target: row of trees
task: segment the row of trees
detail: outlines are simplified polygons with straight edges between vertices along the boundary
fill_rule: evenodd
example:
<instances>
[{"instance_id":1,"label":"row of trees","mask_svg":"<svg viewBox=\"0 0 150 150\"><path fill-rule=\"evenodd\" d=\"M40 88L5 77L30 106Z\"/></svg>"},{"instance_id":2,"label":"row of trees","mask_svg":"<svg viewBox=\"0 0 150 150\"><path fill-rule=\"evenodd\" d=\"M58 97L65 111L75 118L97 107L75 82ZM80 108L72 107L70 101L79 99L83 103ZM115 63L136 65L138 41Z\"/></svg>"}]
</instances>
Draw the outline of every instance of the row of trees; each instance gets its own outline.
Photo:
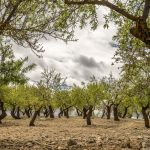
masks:
<instances>
[{"instance_id":1,"label":"row of trees","mask_svg":"<svg viewBox=\"0 0 150 150\"><path fill-rule=\"evenodd\" d=\"M124 115L120 115L124 108L127 112L128 107L137 109L133 111L141 111L143 115L146 127L149 127L148 110L150 107L150 84L149 86L150 80L149 74L150 66L149 56L150 40L150 15L149 17L150 4L150 0L133 0L129 1L119 0L115 0L111 2L103 0L82 0L84 1L69 0L61 1L63 0L52 1L34 0L30 1L26 0L1 0L0 5L0 66L0 108L1 110L0 121L6 117L6 109L12 109L11 113L14 118L20 118L19 113L21 111L25 112L28 117L31 116L31 109L36 111L35 112L29 125L34 125L34 120L41 110L45 110L45 117L49 114L54 118L53 111L54 108L60 108L60 117L63 112L68 117L68 110L75 107L80 115L81 111L87 119L87 124L91 124L90 120L93 110L100 107L107 111L107 118L110 118L111 107L113 107L114 117L115 120L119 120L119 116L126 116ZM63 89L66 79L61 77L61 74L46 69L42 74L41 81L30 87L27 82L28 78L24 74L35 67L35 63L28 66L24 65L27 62L28 58L16 60L11 49L10 40L24 47L29 47L37 54L43 51L42 47L39 43L39 39L43 38L47 38L47 35L67 41L74 40L74 31L77 25L82 29L88 24L90 24L92 29L96 29L98 25L97 9L96 5L102 5L111 9L110 13L104 17L106 21L104 27L108 28L110 20L114 22L118 30L113 39L118 44L117 49L114 57L115 61L123 64L122 68L121 79L117 80L110 76L109 78L104 78L98 81L93 78L92 82L82 87L83 88L75 86L71 89ZM29 106L24 106L29 102ZM21 88L24 92L19 91Z\"/></svg>"},{"instance_id":2,"label":"row of trees","mask_svg":"<svg viewBox=\"0 0 150 150\"><path fill-rule=\"evenodd\" d=\"M140 81L135 81L136 84L128 82L123 78L119 80L114 79L111 74L109 77L105 77L97 81L93 76L88 84L82 83L82 87L77 86L75 85L71 88L67 88L65 81L66 79L61 77L60 73L55 72L55 70L51 70L45 69L42 73L41 80L34 85L25 84L21 85L5 86L1 86L0 93L1 91L1 102L3 102L3 106L1 103L1 108L2 114L0 117L0 121L6 117L6 110L11 110L11 116L16 119L21 119L20 113L30 118L31 116L30 126L34 126L35 118L42 113L46 117L54 118L54 112L59 109L58 117L61 117L63 115L69 118L69 110L76 110L78 116L83 116L84 119L86 119L87 125L91 125L91 117L95 108L102 112L101 117L105 117L109 120L111 116L111 112L113 112L114 120L119 122L119 118L132 117L133 112L139 113L140 111L142 114L144 119L145 125L148 129L150 127L149 122L149 111L150 111L149 107L150 101L148 95L149 89L144 88L144 94L142 93Z\"/></svg>"}]
</instances>

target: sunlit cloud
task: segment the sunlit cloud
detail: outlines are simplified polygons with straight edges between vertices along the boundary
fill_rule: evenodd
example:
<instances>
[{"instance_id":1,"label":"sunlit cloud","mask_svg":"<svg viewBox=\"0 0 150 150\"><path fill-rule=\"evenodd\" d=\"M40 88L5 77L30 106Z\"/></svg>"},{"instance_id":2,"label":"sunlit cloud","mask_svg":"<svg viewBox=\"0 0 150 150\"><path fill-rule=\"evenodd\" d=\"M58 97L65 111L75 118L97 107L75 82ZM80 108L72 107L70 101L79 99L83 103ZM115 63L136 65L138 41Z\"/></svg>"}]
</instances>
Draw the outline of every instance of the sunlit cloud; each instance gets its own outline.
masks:
<instances>
[{"instance_id":1,"label":"sunlit cloud","mask_svg":"<svg viewBox=\"0 0 150 150\"><path fill-rule=\"evenodd\" d=\"M38 81L40 78L41 72L44 68L49 67L50 69L55 68L57 72L61 72L62 76L69 78L67 80L68 84L74 84L72 83L80 84L81 81L86 81L90 79L90 76L94 75L97 77L107 76L112 72L116 78L117 76L118 78L119 74L118 65L114 66L111 66L112 62L112 58L117 47L113 46L112 45L112 36L115 34L116 30L115 26L111 23L109 29L103 29L104 19L102 19L102 11L106 13L108 10L104 8L100 10L99 15L100 23L98 27L95 31L93 31L88 27L84 29L80 30L81 29L76 29L76 33L75 37L78 38L78 42L70 42L66 43L60 40L50 39L41 41L45 50L45 51L42 58L38 58L30 49L26 49L18 47L19 46L14 46L15 52L16 57L18 58L22 57L29 56L29 63L36 63L37 65L36 69L33 71L27 74L31 79L31 81Z\"/></svg>"}]
</instances>

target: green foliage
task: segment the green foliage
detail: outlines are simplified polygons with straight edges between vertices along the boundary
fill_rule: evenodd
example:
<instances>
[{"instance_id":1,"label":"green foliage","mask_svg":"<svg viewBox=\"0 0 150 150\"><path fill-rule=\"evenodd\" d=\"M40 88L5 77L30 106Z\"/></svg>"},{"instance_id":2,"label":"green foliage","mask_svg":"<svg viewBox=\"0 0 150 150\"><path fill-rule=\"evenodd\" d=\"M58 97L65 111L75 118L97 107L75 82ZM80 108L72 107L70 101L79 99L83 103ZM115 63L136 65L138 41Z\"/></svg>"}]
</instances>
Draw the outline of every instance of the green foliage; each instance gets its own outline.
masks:
<instances>
[{"instance_id":1,"label":"green foliage","mask_svg":"<svg viewBox=\"0 0 150 150\"><path fill-rule=\"evenodd\" d=\"M55 106L57 106L57 108L67 108L67 107L75 105L75 104L74 100L73 102L72 99L70 91L66 90L62 90L60 91L56 91L54 95L55 102Z\"/></svg>"},{"instance_id":2,"label":"green foliage","mask_svg":"<svg viewBox=\"0 0 150 150\"><path fill-rule=\"evenodd\" d=\"M30 71L34 68L35 68L35 64L31 64L27 66L25 66L25 64L28 60L28 57L25 57L23 60L22 58L17 60L15 59L14 54L11 48L12 47L3 43L5 42L1 40L0 43L0 83L3 84L8 84L10 83L15 84L17 83L22 84L26 83L28 79L25 75L26 73Z\"/></svg>"},{"instance_id":3,"label":"green foliage","mask_svg":"<svg viewBox=\"0 0 150 150\"><path fill-rule=\"evenodd\" d=\"M35 0L30 1L26 0L12 1L14 0L8 1L10 0L2 0L0 3L0 8L1 6L0 12L1 16L0 17L0 35L4 37L4 36L9 38L16 42L18 44L25 47L29 47L35 52L43 52L43 48L42 47L40 43L39 45L39 39L44 38L46 38L48 34L50 37L57 38L61 39L65 41L73 40L74 34L74 29L79 25L82 29L88 22L92 25L91 26L92 29L96 29L97 25L97 17L95 11L95 6L90 5L84 6L77 6L69 7L63 3L65 2L61 0L59 0L54 3L53 1L49 1Z\"/></svg>"},{"instance_id":4,"label":"green foliage","mask_svg":"<svg viewBox=\"0 0 150 150\"><path fill-rule=\"evenodd\" d=\"M66 79L67 78L63 78L61 74L62 73L57 73L55 69L53 69L45 68L41 74L41 81L44 87L54 90L60 90L65 83Z\"/></svg>"}]
</instances>

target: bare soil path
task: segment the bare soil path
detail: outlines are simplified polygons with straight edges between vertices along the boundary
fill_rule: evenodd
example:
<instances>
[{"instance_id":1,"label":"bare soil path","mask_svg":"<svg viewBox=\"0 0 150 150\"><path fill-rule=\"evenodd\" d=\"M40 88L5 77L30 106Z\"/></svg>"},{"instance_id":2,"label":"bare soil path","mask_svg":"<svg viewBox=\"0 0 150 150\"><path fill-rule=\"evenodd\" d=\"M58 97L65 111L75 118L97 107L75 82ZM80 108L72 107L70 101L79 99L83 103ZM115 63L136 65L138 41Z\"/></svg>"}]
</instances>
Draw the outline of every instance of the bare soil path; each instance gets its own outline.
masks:
<instances>
[{"instance_id":1,"label":"bare soil path","mask_svg":"<svg viewBox=\"0 0 150 150\"><path fill-rule=\"evenodd\" d=\"M93 125L87 127L85 121L81 118L77 117L73 117L68 119L64 118L56 118L52 120L50 119L38 118L36 122L36 127L28 127L29 119L25 119L15 120L7 118L0 127L0 150L125 150L129 149L142 150L150 150L150 129L145 129L143 120L133 120L125 119L118 122L114 122L113 120L109 120L97 118L92 119Z\"/></svg>"}]
</instances>

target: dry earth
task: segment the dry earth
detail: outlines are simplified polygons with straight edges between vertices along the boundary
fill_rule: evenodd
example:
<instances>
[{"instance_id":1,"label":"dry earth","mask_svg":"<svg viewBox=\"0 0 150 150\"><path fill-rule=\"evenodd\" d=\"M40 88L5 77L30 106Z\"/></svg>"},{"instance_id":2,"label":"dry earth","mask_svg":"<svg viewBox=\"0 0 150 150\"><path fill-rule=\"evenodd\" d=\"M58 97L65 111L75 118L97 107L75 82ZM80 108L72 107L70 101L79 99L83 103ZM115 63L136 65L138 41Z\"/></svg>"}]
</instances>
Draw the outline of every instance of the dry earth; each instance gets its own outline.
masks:
<instances>
[{"instance_id":1,"label":"dry earth","mask_svg":"<svg viewBox=\"0 0 150 150\"><path fill-rule=\"evenodd\" d=\"M36 127L28 127L29 119L14 120L8 118L4 120L2 125L0 125L0 150L125 150L129 149L142 150L150 150L150 129L144 128L143 120L122 120L119 122L114 122L113 120L109 120L97 118L92 119L93 126L86 126L85 121L81 118L73 117L68 119L64 118L59 119L57 118L52 120L50 119L39 118L36 122Z\"/></svg>"}]
</instances>

